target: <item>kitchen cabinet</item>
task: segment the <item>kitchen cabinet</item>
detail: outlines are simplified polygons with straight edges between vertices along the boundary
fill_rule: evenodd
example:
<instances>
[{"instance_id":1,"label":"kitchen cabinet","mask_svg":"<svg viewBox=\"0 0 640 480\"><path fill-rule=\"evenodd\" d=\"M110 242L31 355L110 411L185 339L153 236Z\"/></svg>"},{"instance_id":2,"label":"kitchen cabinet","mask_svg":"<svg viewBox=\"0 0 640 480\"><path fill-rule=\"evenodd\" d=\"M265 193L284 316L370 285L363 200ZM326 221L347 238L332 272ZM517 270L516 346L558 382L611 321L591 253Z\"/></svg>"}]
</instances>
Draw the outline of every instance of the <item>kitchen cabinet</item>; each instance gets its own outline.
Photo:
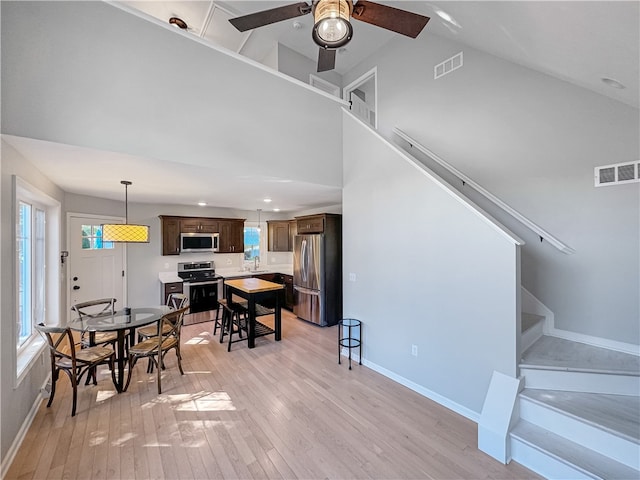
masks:
<instances>
[{"instance_id":1,"label":"kitchen cabinet","mask_svg":"<svg viewBox=\"0 0 640 480\"><path fill-rule=\"evenodd\" d=\"M213 218L205 217L185 217L160 215L161 222L162 242L162 255L175 255L180 254L180 233L219 233L219 253L242 253L244 250L244 219Z\"/></svg>"},{"instance_id":2,"label":"kitchen cabinet","mask_svg":"<svg viewBox=\"0 0 640 480\"><path fill-rule=\"evenodd\" d=\"M178 255L180 252L180 217L164 216L160 216L161 222L162 250L162 255Z\"/></svg>"},{"instance_id":3,"label":"kitchen cabinet","mask_svg":"<svg viewBox=\"0 0 640 480\"><path fill-rule=\"evenodd\" d=\"M283 282L285 286L284 297L284 305L287 310L293 311L294 301L293 276L289 275L283 275L282 276Z\"/></svg>"},{"instance_id":4,"label":"kitchen cabinet","mask_svg":"<svg viewBox=\"0 0 640 480\"><path fill-rule=\"evenodd\" d=\"M283 252L292 251L292 243L290 243L290 222L287 220L283 221L267 221L268 227L268 251L275 252Z\"/></svg>"},{"instance_id":5,"label":"kitchen cabinet","mask_svg":"<svg viewBox=\"0 0 640 480\"><path fill-rule=\"evenodd\" d=\"M219 253L244 253L244 220L227 220L219 219Z\"/></svg>"},{"instance_id":6,"label":"kitchen cabinet","mask_svg":"<svg viewBox=\"0 0 640 480\"><path fill-rule=\"evenodd\" d=\"M167 300L170 294L175 293L183 293L183 282L172 282L170 283L163 283L162 292L161 299L162 297L162 305L167 305Z\"/></svg>"},{"instance_id":7,"label":"kitchen cabinet","mask_svg":"<svg viewBox=\"0 0 640 480\"><path fill-rule=\"evenodd\" d=\"M281 299L281 305L288 310L293 311L294 296L293 289L293 276L279 273L264 273L262 274L254 275L254 278L258 278L262 280L268 281L284 285L284 291L283 296ZM268 308L273 308L274 304L268 302L264 306Z\"/></svg>"},{"instance_id":8,"label":"kitchen cabinet","mask_svg":"<svg viewBox=\"0 0 640 480\"><path fill-rule=\"evenodd\" d=\"M293 219L294 220L289 220L289 251L293 252L294 240L294 239L297 234L297 220Z\"/></svg>"},{"instance_id":9,"label":"kitchen cabinet","mask_svg":"<svg viewBox=\"0 0 640 480\"><path fill-rule=\"evenodd\" d=\"M277 281L276 276L278 276L281 274L273 273L263 273L265 274L254 275L254 278L256 278L267 281L277 283L281 283L283 282Z\"/></svg>"},{"instance_id":10,"label":"kitchen cabinet","mask_svg":"<svg viewBox=\"0 0 640 480\"><path fill-rule=\"evenodd\" d=\"M181 233L219 233L219 223L217 220L206 218L192 218L181 218Z\"/></svg>"},{"instance_id":11,"label":"kitchen cabinet","mask_svg":"<svg viewBox=\"0 0 640 480\"><path fill-rule=\"evenodd\" d=\"M325 226L325 214L319 214L317 215L313 215L301 217L296 217L297 225L297 234L323 233Z\"/></svg>"},{"instance_id":12,"label":"kitchen cabinet","mask_svg":"<svg viewBox=\"0 0 640 480\"><path fill-rule=\"evenodd\" d=\"M268 227L268 251L277 252L292 252L293 250L294 238L297 233L297 220L293 219L294 220L285 220L267 221Z\"/></svg>"}]
</instances>

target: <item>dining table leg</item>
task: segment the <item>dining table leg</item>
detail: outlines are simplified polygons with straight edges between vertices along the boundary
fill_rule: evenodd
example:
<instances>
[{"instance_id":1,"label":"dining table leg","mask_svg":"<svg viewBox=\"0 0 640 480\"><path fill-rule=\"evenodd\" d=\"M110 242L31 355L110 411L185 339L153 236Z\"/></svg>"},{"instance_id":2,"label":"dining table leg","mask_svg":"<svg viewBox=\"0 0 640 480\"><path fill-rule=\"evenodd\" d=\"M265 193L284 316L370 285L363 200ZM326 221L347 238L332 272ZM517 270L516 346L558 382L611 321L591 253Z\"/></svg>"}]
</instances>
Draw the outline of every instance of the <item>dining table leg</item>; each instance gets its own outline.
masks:
<instances>
[{"instance_id":1,"label":"dining table leg","mask_svg":"<svg viewBox=\"0 0 640 480\"><path fill-rule=\"evenodd\" d=\"M122 393L123 389L124 381L124 367L126 359L125 356L125 330L120 328L117 332L117 356L116 360L117 370L116 382L115 386L118 393Z\"/></svg>"}]
</instances>

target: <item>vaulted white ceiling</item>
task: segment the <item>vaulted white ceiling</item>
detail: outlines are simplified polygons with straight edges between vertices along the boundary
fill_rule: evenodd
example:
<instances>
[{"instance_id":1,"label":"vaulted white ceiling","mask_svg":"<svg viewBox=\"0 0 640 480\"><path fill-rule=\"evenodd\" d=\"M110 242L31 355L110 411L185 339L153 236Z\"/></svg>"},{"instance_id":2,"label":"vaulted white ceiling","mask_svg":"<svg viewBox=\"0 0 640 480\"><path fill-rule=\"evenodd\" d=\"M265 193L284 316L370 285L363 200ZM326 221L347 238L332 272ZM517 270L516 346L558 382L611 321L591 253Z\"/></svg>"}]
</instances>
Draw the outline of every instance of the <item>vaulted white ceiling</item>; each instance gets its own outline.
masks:
<instances>
[{"instance_id":1,"label":"vaulted white ceiling","mask_svg":"<svg viewBox=\"0 0 640 480\"><path fill-rule=\"evenodd\" d=\"M341 202L339 152L321 141L322 135L340 136L323 118L339 115L340 103L258 66L246 64L207 45L219 45L260 63L278 42L316 61L317 48L310 38L311 15L298 18L299 30L288 20L241 35L228 26L226 18L290 3L279 1L176 1L123 1L109 5L93 2L3 2L2 21L3 61L3 90L12 92L12 97L3 96L3 137L66 191L117 199L122 199L121 178L135 181L129 197L135 201L188 204L203 200L215 205L247 209L261 208L263 196L274 197L274 207L296 210ZM430 16L428 34L440 35L556 77L639 108L639 2L530 2L407 1L383 3ZM354 20L354 39L336 59L336 72L345 73L396 35ZM180 16L191 26L187 32L175 30L166 23L170 16ZM301 167L300 158L311 156L320 167L316 170ZM30 118L29 102L36 102L44 117ZM620 81L626 88L617 90L602 82L603 77ZM267 98L260 93L265 81L278 93ZM252 104L252 117L245 113Z\"/></svg>"}]
</instances>

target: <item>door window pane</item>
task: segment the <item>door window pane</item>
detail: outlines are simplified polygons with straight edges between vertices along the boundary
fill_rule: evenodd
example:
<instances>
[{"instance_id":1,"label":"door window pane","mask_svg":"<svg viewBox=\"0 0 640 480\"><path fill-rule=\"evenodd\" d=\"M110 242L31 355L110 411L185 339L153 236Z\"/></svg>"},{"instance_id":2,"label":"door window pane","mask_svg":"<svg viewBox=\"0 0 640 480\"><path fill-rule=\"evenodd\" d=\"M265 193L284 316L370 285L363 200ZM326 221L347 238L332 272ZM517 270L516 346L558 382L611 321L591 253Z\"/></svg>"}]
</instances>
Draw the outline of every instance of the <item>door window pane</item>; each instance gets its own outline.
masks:
<instances>
[{"instance_id":1,"label":"door window pane","mask_svg":"<svg viewBox=\"0 0 640 480\"><path fill-rule=\"evenodd\" d=\"M114 249L114 242L104 242L102 239L102 229L101 225L82 225L81 229L82 241L81 240L82 249Z\"/></svg>"}]
</instances>

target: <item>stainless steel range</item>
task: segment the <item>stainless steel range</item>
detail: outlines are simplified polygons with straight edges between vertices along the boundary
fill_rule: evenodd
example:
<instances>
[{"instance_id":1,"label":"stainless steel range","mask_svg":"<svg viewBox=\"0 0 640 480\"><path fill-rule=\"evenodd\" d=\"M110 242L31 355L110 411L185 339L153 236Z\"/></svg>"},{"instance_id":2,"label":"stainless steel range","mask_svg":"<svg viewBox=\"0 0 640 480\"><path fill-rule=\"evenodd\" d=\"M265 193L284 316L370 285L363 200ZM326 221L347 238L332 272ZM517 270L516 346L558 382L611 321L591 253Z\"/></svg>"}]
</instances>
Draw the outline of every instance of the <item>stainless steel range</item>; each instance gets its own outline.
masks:
<instances>
[{"instance_id":1,"label":"stainless steel range","mask_svg":"<svg viewBox=\"0 0 640 480\"><path fill-rule=\"evenodd\" d=\"M178 276L183 279L183 292L189 300L190 309L189 313L194 313L218 309L218 299L222 298L223 290L223 277L215 274L215 266L213 261L201 261L199 262L182 262L178 263Z\"/></svg>"}]
</instances>

